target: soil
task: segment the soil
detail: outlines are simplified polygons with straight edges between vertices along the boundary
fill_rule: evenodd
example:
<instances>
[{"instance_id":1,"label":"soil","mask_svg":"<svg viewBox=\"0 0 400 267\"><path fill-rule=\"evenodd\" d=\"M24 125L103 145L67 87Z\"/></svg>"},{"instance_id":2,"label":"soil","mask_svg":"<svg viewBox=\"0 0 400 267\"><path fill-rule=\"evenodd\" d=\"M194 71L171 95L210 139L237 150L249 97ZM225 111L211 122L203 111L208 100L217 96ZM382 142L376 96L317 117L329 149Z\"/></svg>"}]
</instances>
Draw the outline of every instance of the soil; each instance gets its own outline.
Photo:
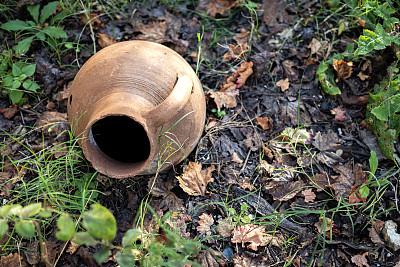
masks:
<instances>
[{"instance_id":1,"label":"soil","mask_svg":"<svg viewBox=\"0 0 400 267\"><path fill-rule=\"evenodd\" d=\"M0 123L3 139L7 141L8 133L17 133L22 127L37 127L46 112L66 113L66 103L68 87L79 69L96 51L110 43L137 39L157 42L172 48L190 63L202 83L207 101L207 114L205 130L197 147L184 162L167 171L160 173L154 186L157 190L149 202L159 215L174 212L184 219L187 226L181 235L188 237L219 235L214 239L206 239L201 243L210 249L203 249L196 260L205 266L283 266L290 261L293 266L393 266L400 261L400 255L391 248L380 232L383 228L374 226L390 220L400 224L398 205L398 174L384 176L395 164L384 157L372 132L365 123L368 94L376 83L386 76L388 67L397 59L390 48L379 52L376 57L359 59L353 66L349 77L336 81L343 94L334 96L324 93L315 78L319 63L333 54L343 52L363 30L361 26L346 30L338 36L336 30L338 17L319 1L253 1L260 7L254 12L238 4L227 7L214 14L209 4L214 1L164 1L148 0L141 2L134 1L123 5L119 12L111 14L101 7L102 0L92 6L98 17L91 27L84 23L80 15L69 16L60 23L68 35L68 41L79 43L80 51L67 50L59 57L42 42L36 40L25 57L34 59L37 69L34 77L40 86L42 93L29 96L13 115L0 114ZM97 201L108 208L116 217L118 230L114 244L120 244L123 235L137 219L140 202L147 197L154 175L115 180L99 175L96 181ZM246 239L236 243L239 227L223 238L217 228L219 220L229 218L228 211L219 204L228 202L238 215L244 202L248 204L244 215L252 214L260 220L252 221L249 225L261 224L265 232L274 233L274 241L261 245ZM372 204L354 192L368 180L370 150L375 150L380 161L376 176L385 177L391 183L379 200ZM217 102L209 93L220 89L244 62L252 62L253 73L238 86L237 105ZM198 162L203 170L214 167L204 194L193 195L176 179L188 173L188 162ZM50 147L70 139L68 135L57 136L68 124L63 114L53 120L62 122L51 134L38 131L31 132L24 138L34 147ZM58 262L58 266L96 266L93 255L100 247L81 247L74 253L63 252ZM240 42L240 33L251 33L244 43L250 43L249 50L228 60L223 60L231 46ZM39 1L22 1L10 14L0 14L1 24L11 18L25 20L29 17L25 6ZM15 161L24 157L27 148L15 145L2 149L2 156L6 154ZM59 255L64 245L54 237L54 231L49 231L47 245L54 255ZM266 218L276 212L289 214L276 229ZM1 38L12 48L15 44L13 35L0 31ZM2 193L2 203L22 201L11 193ZM204 225L204 216L212 216L212 221L206 233L199 231L199 227ZM9 108L10 104L7 94L0 97L0 108ZM301 129L301 134L290 137L281 134L289 129ZM6 257L14 254L3 247L2 265L6 267ZM26 253L21 253L22 265L34 262ZM80 168L82 173L95 172L88 163ZM116 266L115 258L111 257L103 266ZM29 181L34 175L28 170L22 180ZM23 240L23 247L33 247L35 242ZM314 38L321 48L312 54ZM203 59L198 68L199 44ZM368 75L369 79L360 79L359 72ZM217 257L208 260L210 250ZM341 211L334 209L342 204ZM4 42L0 48L6 49ZM37 261L34 265L44 264Z\"/></svg>"}]
</instances>

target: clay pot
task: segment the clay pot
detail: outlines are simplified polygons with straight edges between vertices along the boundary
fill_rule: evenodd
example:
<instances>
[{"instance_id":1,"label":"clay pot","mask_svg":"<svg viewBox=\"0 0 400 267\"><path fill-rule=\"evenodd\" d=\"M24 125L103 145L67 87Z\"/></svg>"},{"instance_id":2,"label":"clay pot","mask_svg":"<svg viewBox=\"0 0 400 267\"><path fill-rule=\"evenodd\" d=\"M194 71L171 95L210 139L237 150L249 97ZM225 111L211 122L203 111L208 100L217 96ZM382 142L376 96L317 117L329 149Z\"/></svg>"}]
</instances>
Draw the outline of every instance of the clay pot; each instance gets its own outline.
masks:
<instances>
[{"instance_id":1,"label":"clay pot","mask_svg":"<svg viewBox=\"0 0 400 267\"><path fill-rule=\"evenodd\" d=\"M191 66L178 54L172 50L162 45L145 41L128 41L115 44L103 49L90 58L82 67L72 83L71 94L68 101L68 115L71 126L86 157L97 171L115 178L121 178L134 176L140 174L152 174L166 169L180 162L193 150L200 138L204 127L205 117L205 99L201 84Z\"/></svg>"}]
</instances>

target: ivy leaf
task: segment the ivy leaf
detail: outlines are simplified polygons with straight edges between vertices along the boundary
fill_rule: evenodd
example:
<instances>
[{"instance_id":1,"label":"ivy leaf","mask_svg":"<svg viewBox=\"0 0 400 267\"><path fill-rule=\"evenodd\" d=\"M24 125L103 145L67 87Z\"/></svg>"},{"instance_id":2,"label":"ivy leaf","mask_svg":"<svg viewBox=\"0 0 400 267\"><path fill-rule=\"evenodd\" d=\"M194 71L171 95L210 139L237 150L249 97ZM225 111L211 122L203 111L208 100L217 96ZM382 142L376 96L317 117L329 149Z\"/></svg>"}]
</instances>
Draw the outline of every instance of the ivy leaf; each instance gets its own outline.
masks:
<instances>
[{"instance_id":1,"label":"ivy leaf","mask_svg":"<svg viewBox=\"0 0 400 267\"><path fill-rule=\"evenodd\" d=\"M30 28L30 27L26 22L16 19L18 20L12 20L5 23L1 25L1 28L8 31L20 31L25 30Z\"/></svg>"},{"instance_id":2,"label":"ivy leaf","mask_svg":"<svg viewBox=\"0 0 400 267\"><path fill-rule=\"evenodd\" d=\"M15 229L17 233L21 236L25 238L33 238L35 234L35 227L33 222L31 221L26 220L22 220L15 223Z\"/></svg>"},{"instance_id":3,"label":"ivy leaf","mask_svg":"<svg viewBox=\"0 0 400 267\"><path fill-rule=\"evenodd\" d=\"M103 247L103 248L96 252L93 256L99 264L102 264L111 254L111 249L110 251L109 247ZM131 266L133 266L132 264Z\"/></svg>"},{"instance_id":4,"label":"ivy leaf","mask_svg":"<svg viewBox=\"0 0 400 267\"><path fill-rule=\"evenodd\" d=\"M21 210L20 215L21 218L25 218L33 216L39 213L42 207L42 203L34 203L26 206Z\"/></svg>"},{"instance_id":5,"label":"ivy leaf","mask_svg":"<svg viewBox=\"0 0 400 267\"><path fill-rule=\"evenodd\" d=\"M99 204L93 204L90 210L84 213L83 218L83 225L87 230L92 237L100 239L113 240L116 234L117 229L115 217L113 215L108 209L103 206Z\"/></svg>"},{"instance_id":6,"label":"ivy leaf","mask_svg":"<svg viewBox=\"0 0 400 267\"><path fill-rule=\"evenodd\" d=\"M49 18L53 13L56 9L59 3L58 1L53 1L55 2L51 2L44 6L41 12L40 21L40 25L43 25L47 18Z\"/></svg>"},{"instance_id":7,"label":"ivy leaf","mask_svg":"<svg viewBox=\"0 0 400 267\"><path fill-rule=\"evenodd\" d=\"M62 215L61 215L57 222L57 226L60 231L56 232L56 236L59 240L63 241L67 241L71 240L74 236L76 232L75 229L75 224L73 220L70 215L66 214Z\"/></svg>"}]
</instances>

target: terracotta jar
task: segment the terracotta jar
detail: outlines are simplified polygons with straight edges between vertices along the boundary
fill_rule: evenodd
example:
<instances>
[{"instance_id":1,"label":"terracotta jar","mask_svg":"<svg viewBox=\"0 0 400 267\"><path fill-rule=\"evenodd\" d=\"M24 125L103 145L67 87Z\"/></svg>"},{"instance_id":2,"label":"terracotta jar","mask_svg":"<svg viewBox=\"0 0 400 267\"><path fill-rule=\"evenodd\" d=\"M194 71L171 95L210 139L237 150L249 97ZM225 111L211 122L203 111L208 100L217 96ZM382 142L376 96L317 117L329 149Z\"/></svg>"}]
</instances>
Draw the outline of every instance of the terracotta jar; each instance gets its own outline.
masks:
<instances>
[{"instance_id":1,"label":"terracotta jar","mask_svg":"<svg viewBox=\"0 0 400 267\"><path fill-rule=\"evenodd\" d=\"M162 171L180 162L193 150L200 138L204 127L205 117L205 100L203 90L199 80L190 65L178 54L169 48L159 44L145 41L128 41L118 43L105 48L94 55L85 63L77 74L72 84L71 92L68 102L68 115L72 130L83 150L84 154L96 170L113 178L121 178L134 176L140 174L154 174L158 169Z\"/></svg>"}]
</instances>

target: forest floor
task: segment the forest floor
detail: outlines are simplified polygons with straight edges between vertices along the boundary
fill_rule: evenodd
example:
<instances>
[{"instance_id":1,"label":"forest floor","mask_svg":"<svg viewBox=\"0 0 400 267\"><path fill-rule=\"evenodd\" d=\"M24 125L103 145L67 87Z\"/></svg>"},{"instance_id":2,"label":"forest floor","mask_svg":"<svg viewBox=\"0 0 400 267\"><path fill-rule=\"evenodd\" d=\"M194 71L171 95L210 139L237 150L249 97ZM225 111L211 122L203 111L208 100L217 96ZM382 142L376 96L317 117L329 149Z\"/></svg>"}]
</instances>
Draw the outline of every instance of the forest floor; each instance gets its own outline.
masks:
<instances>
[{"instance_id":1,"label":"forest floor","mask_svg":"<svg viewBox=\"0 0 400 267\"><path fill-rule=\"evenodd\" d=\"M333 9L321 1L274 0L256 1L212 0L199 1L148 0L144 1L62 1L49 18L45 18L34 30L16 31L0 29L3 81L0 111L2 169L0 173L0 198L3 204L26 204L38 202L78 217L94 203L99 203L109 209L116 218L118 231L113 245L120 244L124 233L133 227L140 227L142 231L168 240L160 229L167 225L184 239L197 241L199 251L189 256L190 260L206 266L400 266L399 243L395 225L400 223L398 203L399 193L398 168L382 151L373 132L366 122L368 96L374 86L390 73L390 67L398 58L390 47L350 61L345 54L363 31L362 18L347 16L346 7ZM80 67L97 51L114 43L129 40L146 40L166 45L180 54L195 70L202 84L207 104L205 129L198 145L186 160L172 169L158 174L122 179L113 179L97 173L83 157L70 132L66 112L69 87ZM80 246L74 243L60 241L55 237L56 221L55 217L47 220L41 219L41 236L45 239L19 237L11 226L0 241L2 266L39 266L47 264L62 266L96 266L93 255L101 246ZM10 66L16 63L36 65L35 73L29 78L40 87L20 96L11 95L4 83L6 75L18 76ZM37 34L24 54L18 55L14 49L23 39L46 29L43 22L67 9L69 13L56 23L67 34L57 36L51 41ZM0 23L18 19L25 22L32 19L28 7L41 2L41 9L48 1L7 1L1 8ZM317 70L321 64L334 58L332 74L341 94L331 95L322 89ZM101 266L116 266L116 249ZM152 253L145 248L139 256L144 258ZM158 255L168 262L168 255Z\"/></svg>"}]
</instances>

